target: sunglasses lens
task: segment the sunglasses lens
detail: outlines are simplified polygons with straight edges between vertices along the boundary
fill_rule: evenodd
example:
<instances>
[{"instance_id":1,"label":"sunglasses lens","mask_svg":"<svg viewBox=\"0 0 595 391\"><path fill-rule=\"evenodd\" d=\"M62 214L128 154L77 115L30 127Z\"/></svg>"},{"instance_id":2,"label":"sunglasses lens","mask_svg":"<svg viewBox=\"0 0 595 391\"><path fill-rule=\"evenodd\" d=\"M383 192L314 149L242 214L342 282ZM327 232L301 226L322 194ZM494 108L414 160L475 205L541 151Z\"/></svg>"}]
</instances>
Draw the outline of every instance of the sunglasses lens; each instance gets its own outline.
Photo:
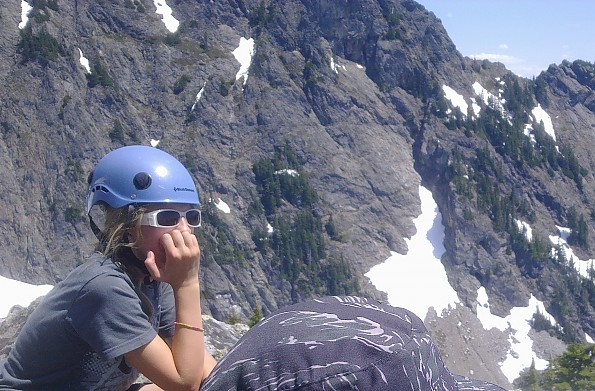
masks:
<instances>
[{"instance_id":1,"label":"sunglasses lens","mask_svg":"<svg viewBox=\"0 0 595 391\"><path fill-rule=\"evenodd\" d=\"M172 210L165 210L159 212L156 217L157 219L157 223L162 226L175 226L177 225L180 218L180 214L178 211Z\"/></svg>"},{"instance_id":2,"label":"sunglasses lens","mask_svg":"<svg viewBox=\"0 0 595 391\"><path fill-rule=\"evenodd\" d=\"M186 219L189 225L195 227L196 227L200 226L201 220L201 215L199 210L193 209L192 210L188 210L186 213Z\"/></svg>"}]
</instances>

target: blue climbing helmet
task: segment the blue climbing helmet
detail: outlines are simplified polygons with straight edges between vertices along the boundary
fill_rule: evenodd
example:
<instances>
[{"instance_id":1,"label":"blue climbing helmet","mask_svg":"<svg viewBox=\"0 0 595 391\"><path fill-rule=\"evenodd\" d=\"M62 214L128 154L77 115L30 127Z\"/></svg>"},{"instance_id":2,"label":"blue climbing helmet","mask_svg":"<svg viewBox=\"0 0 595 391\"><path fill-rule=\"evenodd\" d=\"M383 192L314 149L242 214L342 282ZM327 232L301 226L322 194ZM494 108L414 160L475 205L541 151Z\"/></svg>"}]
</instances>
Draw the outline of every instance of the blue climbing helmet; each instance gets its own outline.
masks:
<instances>
[{"instance_id":1,"label":"blue climbing helmet","mask_svg":"<svg viewBox=\"0 0 595 391\"><path fill-rule=\"evenodd\" d=\"M199 205L200 203L195 184L189 172L176 158L161 150L153 147L136 145L123 147L110 152L101 159L89 177L89 185L86 196L86 210L88 214L93 206L103 202L115 208L123 207L127 205L138 204L163 203L179 203Z\"/></svg>"}]
</instances>

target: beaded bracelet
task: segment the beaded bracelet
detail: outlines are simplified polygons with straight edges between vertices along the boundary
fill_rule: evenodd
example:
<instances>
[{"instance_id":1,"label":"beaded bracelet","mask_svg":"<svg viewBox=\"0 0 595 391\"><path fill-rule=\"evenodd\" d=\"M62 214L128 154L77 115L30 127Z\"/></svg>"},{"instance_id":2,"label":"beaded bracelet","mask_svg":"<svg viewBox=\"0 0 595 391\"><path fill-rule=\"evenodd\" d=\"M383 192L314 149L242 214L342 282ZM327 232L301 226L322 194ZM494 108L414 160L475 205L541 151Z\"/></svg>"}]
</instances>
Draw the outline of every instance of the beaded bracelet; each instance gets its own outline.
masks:
<instances>
[{"instance_id":1,"label":"beaded bracelet","mask_svg":"<svg viewBox=\"0 0 595 391\"><path fill-rule=\"evenodd\" d=\"M174 325L175 325L192 330L201 332L205 331L202 328L195 326L190 325L185 323L174 321Z\"/></svg>"}]
</instances>

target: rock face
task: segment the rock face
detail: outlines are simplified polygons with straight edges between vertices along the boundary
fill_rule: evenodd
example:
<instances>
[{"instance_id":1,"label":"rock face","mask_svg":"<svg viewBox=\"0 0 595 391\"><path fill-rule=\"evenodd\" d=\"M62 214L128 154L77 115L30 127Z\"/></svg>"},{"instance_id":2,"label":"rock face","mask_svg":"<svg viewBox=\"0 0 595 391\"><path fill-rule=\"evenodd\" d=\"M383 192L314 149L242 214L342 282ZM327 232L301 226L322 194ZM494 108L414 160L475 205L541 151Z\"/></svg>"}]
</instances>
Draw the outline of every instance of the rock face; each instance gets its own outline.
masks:
<instances>
[{"instance_id":1,"label":"rock face","mask_svg":"<svg viewBox=\"0 0 595 391\"><path fill-rule=\"evenodd\" d=\"M12 308L8 316L4 319L0 320L1 327L0 338L0 361L6 357L10 351L12 345L25 322L30 314L38 305L41 298L39 298L26 307L16 306Z\"/></svg>"},{"instance_id":2,"label":"rock face","mask_svg":"<svg viewBox=\"0 0 595 391\"><path fill-rule=\"evenodd\" d=\"M272 254L260 251L252 238L255 230L267 228L266 216L252 212L259 195L252 166L259 159L272 156L281 145L294 150L319 198L315 212L324 221L333 220L338 239L327 238L327 253L350 264L360 282L359 294L383 298L363 275L374 265L384 261L392 251L407 253L406 239L415 234L412 220L420 214L419 185L430 188L444 218L446 252L442 259L451 283L466 307L475 309L477 288L485 286L494 310L502 316L514 306L527 305L531 293L543 302L573 340L595 335L594 281L578 277L561 262L548 259L549 235L558 235L557 227L579 221L582 235L572 248L580 259L593 258L595 198L593 180L594 66L582 61L554 65L535 80L520 79L500 65L462 58L439 21L413 0L368 0L344 3L321 0L198 2L169 1L173 17L181 23L176 33L171 33L150 1L39 2L22 30L20 1L0 0L0 79L5 90L0 98L0 275L29 282L52 283L60 280L93 249L95 241L83 214L87 175L99 158L116 147L159 140L159 147L179 157L195 177L203 202L217 213L219 231L204 230L215 244L226 240L236 253L216 247L205 250L201 271L203 310L217 320L247 319L255 307L264 313L312 294L285 280ZM553 157L514 147L524 141L508 136L523 133L525 123L540 127L531 110L539 104L551 115L559 154ZM254 48L247 78L238 74L241 65L233 53L243 39L253 39ZM516 219L529 222L542 247L525 245L510 229ZM481 115L498 109L494 99L507 99L498 121L484 122L473 116L472 103L481 106ZM450 87L466 99L471 110L462 114L445 98L443 86ZM457 350L445 354L464 371L475 370L476 359ZM477 346L491 379L506 384L496 366L498 360ZM484 102L473 86L478 83L496 97ZM537 136L541 150L553 149L543 131ZM224 200L232 213L216 210L209 201Z\"/></svg>"}]
</instances>

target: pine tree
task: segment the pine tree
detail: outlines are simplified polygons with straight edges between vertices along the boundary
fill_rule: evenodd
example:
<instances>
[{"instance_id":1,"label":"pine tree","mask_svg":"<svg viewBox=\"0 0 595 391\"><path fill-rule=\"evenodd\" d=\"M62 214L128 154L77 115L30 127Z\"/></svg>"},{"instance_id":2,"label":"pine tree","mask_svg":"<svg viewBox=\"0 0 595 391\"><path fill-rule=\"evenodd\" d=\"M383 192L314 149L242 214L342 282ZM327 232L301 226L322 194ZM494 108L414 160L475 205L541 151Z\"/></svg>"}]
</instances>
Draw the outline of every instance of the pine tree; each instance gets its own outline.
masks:
<instances>
[{"instance_id":1,"label":"pine tree","mask_svg":"<svg viewBox=\"0 0 595 391\"><path fill-rule=\"evenodd\" d=\"M256 307L253 308L252 316L250 318L248 322L248 326L251 327L255 326L263 317L261 312L257 305Z\"/></svg>"},{"instance_id":2,"label":"pine tree","mask_svg":"<svg viewBox=\"0 0 595 391\"><path fill-rule=\"evenodd\" d=\"M544 389L567 390L595 390L595 363L592 359L595 355L595 345L583 343L581 344L572 344L568 345L567 351L554 359L544 373Z\"/></svg>"}]
</instances>

